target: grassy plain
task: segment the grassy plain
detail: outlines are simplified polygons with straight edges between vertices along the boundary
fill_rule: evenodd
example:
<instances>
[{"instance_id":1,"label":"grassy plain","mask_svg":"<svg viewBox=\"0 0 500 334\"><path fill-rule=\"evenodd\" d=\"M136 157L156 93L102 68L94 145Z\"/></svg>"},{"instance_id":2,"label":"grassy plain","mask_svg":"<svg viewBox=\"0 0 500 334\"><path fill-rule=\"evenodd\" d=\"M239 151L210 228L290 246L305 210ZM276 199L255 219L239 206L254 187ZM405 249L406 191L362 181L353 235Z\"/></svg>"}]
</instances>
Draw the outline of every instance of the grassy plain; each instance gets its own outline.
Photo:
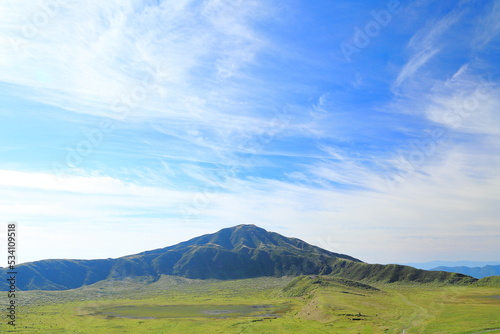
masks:
<instances>
[{"instance_id":1,"label":"grassy plain","mask_svg":"<svg viewBox=\"0 0 500 334\"><path fill-rule=\"evenodd\" d=\"M500 333L500 288L484 286L446 286L415 284L374 284L370 286L329 277L269 278L260 278L228 281L196 280L165 276L157 281L139 280L102 282L79 289L64 291L28 291L19 293L16 326L14 330L4 319L0 325L0 333L148 333L240 333L244 334L285 333L403 333L407 334L418 333ZM5 306L7 296L1 296L0 300Z\"/></svg>"}]
</instances>

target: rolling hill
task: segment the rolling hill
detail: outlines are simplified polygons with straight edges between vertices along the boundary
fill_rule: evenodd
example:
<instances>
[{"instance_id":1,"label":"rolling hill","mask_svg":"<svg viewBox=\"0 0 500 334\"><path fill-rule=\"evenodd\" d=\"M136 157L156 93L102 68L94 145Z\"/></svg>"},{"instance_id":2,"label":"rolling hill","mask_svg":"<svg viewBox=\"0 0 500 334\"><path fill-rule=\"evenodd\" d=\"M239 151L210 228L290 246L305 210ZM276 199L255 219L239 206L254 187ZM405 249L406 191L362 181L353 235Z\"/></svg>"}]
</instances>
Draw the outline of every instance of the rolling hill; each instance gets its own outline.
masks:
<instances>
[{"instance_id":1,"label":"rolling hill","mask_svg":"<svg viewBox=\"0 0 500 334\"><path fill-rule=\"evenodd\" d=\"M347 279L386 282L407 282L470 283L478 280L461 274L444 272L419 270L408 266L368 264L350 256L331 252L309 244L299 239L285 237L277 233L267 231L254 225L239 225L234 227L223 229L215 233L201 236L169 247L147 251L137 254L113 259L91 260L71 260L65 259L45 260L22 264L17 267L17 288L21 290L61 290L72 289L106 280L145 276L157 280L163 275L170 275L196 279L236 279L269 276L290 276L319 274L324 275L333 275ZM0 288L4 290L8 289L8 281L0 282ZM7 269L3 268L0 272L6 277Z\"/></svg>"}]
</instances>

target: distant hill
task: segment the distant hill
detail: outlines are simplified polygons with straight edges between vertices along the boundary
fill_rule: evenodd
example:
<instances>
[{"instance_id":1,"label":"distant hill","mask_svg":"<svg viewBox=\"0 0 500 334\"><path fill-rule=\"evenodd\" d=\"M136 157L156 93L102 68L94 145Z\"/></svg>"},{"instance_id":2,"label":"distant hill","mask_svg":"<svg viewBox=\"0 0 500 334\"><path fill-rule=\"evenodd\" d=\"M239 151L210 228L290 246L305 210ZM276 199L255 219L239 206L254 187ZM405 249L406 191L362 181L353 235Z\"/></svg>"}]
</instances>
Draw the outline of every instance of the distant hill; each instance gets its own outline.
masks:
<instances>
[{"instance_id":1,"label":"distant hill","mask_svg":"<svg viewBox=\"0 0 500 334\"><path fill-rule=\"evenodd\" d=\"M496 276L500 275L500 265L487 265L483 267L469 267L465 266L453 267L440 266L429 270L436 271L443 271L450 272L459 273L474 277L479 279L490 276Z\"/></svg>"},{"instance_id":2,"label":"distant hill","mask_svg":"<svg viewBox=\"0 0 500 334\"><path fill-rule=\"evenodd\" d=\"M464 266L469 267L482 267L488 265L500 265L500 261L432 261L428 262L408 263L397 263L403 265L411 266L418 269L429 270L434 268L443 266L446 267L460 267Z\"/></svg>"},{"instance_id":3,"label":"distant hill","mask_svg":"<svg viewBox=\"0 0 500 334\"><path fill-rule=\"evenodd\" d=\"M295 238L288 238L276 233L267 231L254 225L240 225L223 229L215 233L201 236L172 246L114 259L92 260L70 260L64 259L39 261L18 265L16 287L21 290L62 290L76 288L109 279L123 279L129 277L147 276L155 280L164 275L171 275L197 279L235 279L268 276L333 275L347 279L383 282L407 282L470 283L478 280L461 274L419 270L408 266L367 264L353 257L328 251ZM8 289L8 281L0 281L0 288L4 290ZM3 267L0 272L5 278L7 270Z\"/></svg>"}]
</instances>

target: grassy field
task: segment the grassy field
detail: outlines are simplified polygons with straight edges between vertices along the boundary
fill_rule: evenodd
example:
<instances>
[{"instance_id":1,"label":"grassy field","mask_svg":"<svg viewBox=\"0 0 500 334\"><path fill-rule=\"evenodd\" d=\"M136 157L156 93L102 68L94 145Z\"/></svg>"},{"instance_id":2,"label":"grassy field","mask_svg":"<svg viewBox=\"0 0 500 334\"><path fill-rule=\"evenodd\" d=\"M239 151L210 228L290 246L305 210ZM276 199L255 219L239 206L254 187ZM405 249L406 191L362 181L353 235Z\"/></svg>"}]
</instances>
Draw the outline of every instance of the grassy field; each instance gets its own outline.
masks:
<instances>
[{"instance_id":1,"label":"grassy field","mask_svg":"<svg viewBox=\"0 0 500 334\"><path fill-rule=\"evenodd\" d=\"M78 289L66 291L32 291L20 293L15 330L4 320L0 325L1 333L234 333L252 334L271 333L432 333L500 333L500 288L484 286L451 286L395 284L368 285L324 276L320 277L278 278L262 278L228 281L194 280L172 277L164 277L153 283L146 280L104 282ZM0 302L5 306L7 296L1 296Z\"/></svg>"}]
</instances>

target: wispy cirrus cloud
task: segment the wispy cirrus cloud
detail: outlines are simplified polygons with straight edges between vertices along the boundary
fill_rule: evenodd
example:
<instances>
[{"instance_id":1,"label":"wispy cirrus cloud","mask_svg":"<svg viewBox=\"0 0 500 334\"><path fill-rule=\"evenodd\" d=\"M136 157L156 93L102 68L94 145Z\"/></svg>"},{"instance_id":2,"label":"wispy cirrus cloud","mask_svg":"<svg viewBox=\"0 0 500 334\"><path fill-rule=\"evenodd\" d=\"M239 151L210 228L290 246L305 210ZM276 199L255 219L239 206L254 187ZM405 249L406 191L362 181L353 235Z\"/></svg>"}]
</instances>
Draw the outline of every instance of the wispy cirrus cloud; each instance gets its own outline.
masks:
<instances>
[{"instance_id":1,"label":"wispy cirrus cloud","mask_svg":"<svg viewBox=\"0 0 500 334\"><path fill-rule=\"evenodd\" d=\"M492 1L488 6L483 17L479 21L475 29L475 34L472 43L475 48L481 49L489 44L493 39L497 38L500 33L500 3L497 1Z\"/></svg>"},{"instance_id":2,"label":"wispy cirrus cloud","mask_svg":"<svg viewBox=\"0 0 500 334\"><path fill-rule=\"evenodd\" d=\"M133 94L133 89L144 81L154 81L155 88L130 118L152 113L160 116L190 117L185 108L189 101L203 99L207 104L220 102L229 91L224 89L224 81L238 74L245 65L251 63L255 55L266 42L252 28L253 23L260 18L264 4L257 1L235 3L226 1L214 0L197 3L190 1L151 3L133 0L122 2L95 2L77 3L61 2L52 15L48 15L44 7L7 1L2 3L2 12L8 12L10 16L2 23L2 40L0 58L5 66L2 70L0 80L32 89L31 96L45 103L80 112L113 117L113 107L122 96ZM28 35L24 27L35 26L37 34ZM44 16L50 21L46 24L37 23L37 18Z\"/></svg>"},{"instance_id":3,"label":"wispy cirrus cloud","mask_svg":"<svg viewBox=\"0 0 500 334\"><path fill-rule=\"evenodd\" d=\"M463 15L462 10L456 10L439 19L432 19L428 21L425 27L415 33L408 43L407 48L410 53L410 58L402 68L399 73L394 83L394 89L396 89L402 85L405 81L409 80L438 53L447 43L443 40L447 32L460 20Z\"/></svg>"}]
</instances>

